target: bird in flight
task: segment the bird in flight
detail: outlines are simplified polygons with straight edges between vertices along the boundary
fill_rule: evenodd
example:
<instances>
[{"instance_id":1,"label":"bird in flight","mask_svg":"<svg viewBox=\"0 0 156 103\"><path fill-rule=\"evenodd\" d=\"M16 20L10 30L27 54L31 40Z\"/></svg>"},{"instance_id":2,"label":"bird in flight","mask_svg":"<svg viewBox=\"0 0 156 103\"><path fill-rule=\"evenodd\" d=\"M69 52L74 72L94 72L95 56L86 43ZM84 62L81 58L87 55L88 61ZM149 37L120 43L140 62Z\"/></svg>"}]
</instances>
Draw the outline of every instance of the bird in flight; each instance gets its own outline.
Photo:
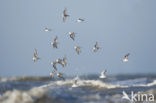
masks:
<instances>
[{"instance_id":1,"label":"bird in flight","mask_svg":"<svg viewBox=\"0 0 156 103\"><path fill-rule=\"evenodd\" d=\"M79 23L84 21L84 19L80 18L79 19L78 17L77 22L79 22Z\"/></svg>"},{"instance_id":2,"label":"bird in flight","mask_svg":"<svg viewBox=\"0 0 156 103\"><path fill-rule=\"evenodd\" d=\"M58 72L60 73L57 73L57 76L62 79L65 80L65 78L64 78L62 73Z\"/></svg>"},{"instance_id":3,"label":"bird in flight","mask_svg":"<svg viewBox=\"0 0 156 103\"><path fill-rule=\"evenodd\" d=\"M97 41L93 48L93 51L96 52L99 50L98 42Z\"/></svg>"},{"instance_id":4,"label":"bird in flight","mask_svg":"<svg viewBox=\"0 0 156 103\"><path fill-rule=\"evenodd\" d=\"M51 41L51 45L54 47L52 48L58 48L57 44L58 46L58 39L57 35L52 43Z\"/></svg>"},{"instance_id":5,"label":"bird in flight","mask_svg":"<svg viewBox=\"0 0 156 103\"><path fill-rule=\"evenodd\" d=\"M34 55L33 60L34 62L40 59L38 56L36 48L34 50Z\"/></svg>"},{"instance_id":6,"label":"bird in flight","mask_svg":"<svg viewBox=\"0 0 156 103\"><path fill-rule=\"evenodd\" d=\"M72 87L75 88L73 87L78 87L79 86L78 83L79 77L78 76L74 78Z\"/></svg>"},{"instance_id":7,"label":"bird in flight","mask_svg":"<svg viewBox=\"0 0 156 103\"><path fill-rule=\"evenodd\" d=\"M105 74L107 71L108 70L104 70L104 71L100 73L102 74L98 77L101 78L106 78Z\"/></svg>"},{"instance_id":8,"label":"bird in flight","mask_svg":"<svg viewBox=\"0 0 156 103\"><path fill-rule=\"evenodd\" d=\"M54 69L57 71L57 67L56 66L57 62L55 61L51 62L51 64L52 64Z\"/></svg>"},{"instance_id":9,"label":"bird in flight","mask_svg":"<svg viewBox=\"0 0 156 103\"><path fill-rule=\"evenodd\" d=\"M62 60L63 59L58 58L56 61L57 63L62 65L63 67Z\"/></svg>"},{"instance_id":10,"label":"bird in flight","mask_svg":"<svg viewBox=\"0 0 156 103\"><path fill-rule=\"evenodd\" d=\"M81 51L80 52L80 47L78 46L76 46L74 47L77 54L79 55Z\"/></svg>"},{"instance_id":11,"label":"bird in flight","mask_svg":"<svg viewBox=\"0 0 156 103\"><path fill-rule=\"evenodd\" d=\"M64 68L67 64L66 60L66 56L64 56L62 62Z\"/></svg>"},{"instance_id":12,"label":"bird in flight","mask_svg":"<svg viewBox=\"0 0 156 103\"><path fill-rule=\"evenodd\" d=\"M50 32L52 30L48 28L45 28L44 31L46 32Z\"/></svg>"},{"instance_id":13,"label":"bird in flight","mask_svg":"<svg viewBox=\"0 0 156 103\"><path fill-rule=\"evenodd\" d=\"M50 73L51 78L53 78L54 79L56 72L54 71Z\"/></svg>"},{"instance_id":14,"label":"bird in flight","mask_svg":"<svg viewBox=\"0 0 156 103\"><path fill-rule=\"evenodd\" d=\"M72 40L75 40L75 34L77 33L73 32L69 32L69 35Z\"/></svg>"},{"instance_id":15,"label":"bird in flight","mask_svg":"<svg viewBox=\"0 0 156 103\"><path fill-rule=\"evenodd\" d=\"M65 8L62 15L63 19L63 22L65 22L67 17L69 16L67 13L67 9Z\"/></svg>"},{"instance_id":16,"label":"bird in flight","mask_svg":"<svg viewBox=\"0 0 156 103\"><path fill-rule=\"evenodd\" d=\"M124 62L128 62L128 56L131 54L129 53L125 55L123 61Z\"/></svg>"}]
</instances>

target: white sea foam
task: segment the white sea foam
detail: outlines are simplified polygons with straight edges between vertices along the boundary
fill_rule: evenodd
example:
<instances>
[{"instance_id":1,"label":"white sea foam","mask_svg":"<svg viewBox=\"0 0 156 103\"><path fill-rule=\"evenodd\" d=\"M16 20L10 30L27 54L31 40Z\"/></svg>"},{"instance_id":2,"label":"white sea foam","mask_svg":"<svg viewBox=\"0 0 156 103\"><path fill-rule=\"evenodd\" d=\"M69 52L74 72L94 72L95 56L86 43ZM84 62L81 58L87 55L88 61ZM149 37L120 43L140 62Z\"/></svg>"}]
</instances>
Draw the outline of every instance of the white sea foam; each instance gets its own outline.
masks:
<instances>
[{"instance_id":1,"label":"white sea foam","mask_svg":"<svg viewBox=\"0 0 156 103\"><path fill-rule=\"evenodd\" d=\"M153 82L147 84L143 84L137 85L136 86L148 87L155 86L156 84L156 80L153 80Z\"/></svg>"},{"instance_id":2,"label":"white sea foam","mask_svg":"<svg viewBox=\"0 0 156 103\"><path fill-rule=\"evenodd\" d=\"M107 89L121 88L125 88L129 86L114 85L105 83L100 80L83 80L79 79L77 82L78 87L85 87L85 86L98 88ZM72 86L74 83L74 79L71 80L61 81L59 81L53 82L46 85L41 86L40 88L46 88L54 86Z\"/></svg>"},{"instance_id":3,"label":"white sea foam","mask_svg":"<svg viewBox=\"0 0 156 103\"><path fill-rule=\"evenodd\" d=\"M33 88L28 91L22 91L18 90L8 91L1 96L0 99L0 103L34 103L35 99L33 98L40 98L45 95L46 91L47 90L43 90L45 89L34 87L36 88Z\"/></svg>"},{"instance_id":4,"label":"white sea foam","mask_svg":"<svg viewBox=\"0 0 156 103\"><path fill-rule=\"evenodd\" d=\"M77 79L76 87L84 87L86 86L91 87L95 88L94 87L98 89L98 88L101 89L107 89L122 88L135 87L140 86L144 87L148 87L156 85L156 80L155 80L152 82L147 84L145 83L147 79L145 78L140 78L142 79L138 79L125 81L118 83L112 84L106 83L100 80L87 80ZM42 86L39 88L46 88L54 86L71 86L71 88L74 84L75 79L71 79L73 80L59 81L52 82L50 83Z\"/></svg>"},{"instance_id":5,"label":"white sea foam","mask_svg":"<svg viewBox=\"0 0 156 103\"><path fill-rule=\"evenodd\" d=\"M118 84L124 86L130 86L128 87L135 86L141 84L146 84L147 78L137 78L135 79L131 79L119 81L115 82L115 84Z\"/></svg>"},{"instance_id":6,"label":"white sea foam","mask_svg":"<svg viewBox=\"0 0 156 103\"><path fill-rule=\"evenodd\" d=\"M47 92L52 89L49 88L53 87L64 86L68 86L72 88L72 86L74 83L75 79L67 79L69 80L61 81L53 81L39 87L35 87L27 91L16 90L10 91L5 92L4 94L0 96L0 103L33 103L37 100L35 99L41 98L47 95ZM77 79L77 84L79 89L80 86L80 88L87 87L95 89L101 89L99 90L107 89L124 88L128 88L129 86L124 85L124 86L120 84L109 84L104 82L100 80L87 80ZM88 100L99 100L99 103L100 103L101 97L99 94L91 94L93 95L83 96L82 97L83 99ZM108 98L104 98L106 103L108 103L112 101L114 103L120 103L120 101L117 102L118 98L119 100L120 95L114 95L110 97L109 96L109 100ZM156 85L156 80L155 80L152 82L147 84L143 84L133 85L135 86L139 86L148 87ZM115 101L112 100L113 97ZM156 92L154 91L152 90L152 92ZM142 82L144 80L143 78ZM135 81L137 81L136 79ZM151 92L150 90L149 92Z\"/></svg>"}]
</instances>

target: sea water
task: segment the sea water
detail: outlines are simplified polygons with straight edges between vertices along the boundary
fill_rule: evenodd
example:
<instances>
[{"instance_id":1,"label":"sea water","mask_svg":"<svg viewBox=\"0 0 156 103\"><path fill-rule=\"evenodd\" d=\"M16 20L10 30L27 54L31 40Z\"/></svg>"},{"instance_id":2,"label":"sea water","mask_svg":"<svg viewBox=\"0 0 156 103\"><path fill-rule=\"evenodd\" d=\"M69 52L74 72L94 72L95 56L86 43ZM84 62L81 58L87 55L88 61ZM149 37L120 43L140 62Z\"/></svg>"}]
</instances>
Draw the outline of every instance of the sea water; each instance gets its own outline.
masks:
<instances>
[{"instance_id":1,"label":"sea water","mask_svg":"<svg viewBox=\"0 0 156 103\"><path fill-rule=\"evenodd\" d=\"M98 75L90 75L86 76L81 76L77 77L77 81L75 85L75 77L66 77L66 80L56 79L54 80L49 77L20 77L4 78L0 78L0 103L129 103L132 102L125 99L122 99L123 95L123 91L127 93L128 96L131 96L131 92L148 94L152 94L156 97L156 76L154 75L125 75L109 76L105 79L100 79L99 80ZM139 102L137 103L156 103L156 99L154 102L149 102L145 101Z\"/></svg>"}]
</instances>

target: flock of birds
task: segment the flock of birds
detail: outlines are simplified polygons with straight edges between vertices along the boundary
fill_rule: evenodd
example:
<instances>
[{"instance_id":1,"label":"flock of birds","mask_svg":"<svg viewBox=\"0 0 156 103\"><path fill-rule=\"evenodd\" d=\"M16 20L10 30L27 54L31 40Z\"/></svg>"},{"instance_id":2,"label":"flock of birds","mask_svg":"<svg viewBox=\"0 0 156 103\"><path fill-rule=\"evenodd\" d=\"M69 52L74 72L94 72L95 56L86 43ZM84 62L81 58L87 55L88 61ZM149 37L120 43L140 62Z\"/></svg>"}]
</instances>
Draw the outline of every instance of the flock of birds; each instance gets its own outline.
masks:
<instances>
[{"instance_id":1,"label":"flock of birds","mask_svg":"<svg viewBox=\"0 0 156 103\"><path fill-rule=\"evenodd\" d=\"M58 64L62 65L62 67L68 66L67 65L66 57L65 55L62 59L60 58L59 58L56 60L52 62L51 63L52 67L53 65L54 71L50 73L50 75L54 80L55 75L57 74L58 77L64 80L66 79L64 78L62 73L56 71L58 71L58 70L56 65ZM58 46L58 37L56 36L51 44L53 47L54 48L56 48L57 50ZM69 15L67 13L67 9L65 8L62 15L63 21L64 22L65 22L67 17L69 17ZM33 60L34 62L40 59L38 56L37 51L38 50L34 49L34 55ZM96 52L101 48L98 46L98 42L96 42L93 48L93 51ZM77 33L73 32L69 32L70 39L71 38L74 42L75 38L75 34ZM80 54L81 50L80 46L75 46L74 48L75 50L78 55ZM129 53L125 55L123 59L123 62L128 62L128 56L131 54ZM106 78L105 73L108 71L104 70L99 77L100 78ZM78 17L77 22L79 22L79 23L84 21L84 19L80 18L79 19ZM49 32L52 30L48 28L45 28L44 30L45 32ZM76 84L77 83L77 79L76 78L74 83Z\"/></svg>"}]
</instances>

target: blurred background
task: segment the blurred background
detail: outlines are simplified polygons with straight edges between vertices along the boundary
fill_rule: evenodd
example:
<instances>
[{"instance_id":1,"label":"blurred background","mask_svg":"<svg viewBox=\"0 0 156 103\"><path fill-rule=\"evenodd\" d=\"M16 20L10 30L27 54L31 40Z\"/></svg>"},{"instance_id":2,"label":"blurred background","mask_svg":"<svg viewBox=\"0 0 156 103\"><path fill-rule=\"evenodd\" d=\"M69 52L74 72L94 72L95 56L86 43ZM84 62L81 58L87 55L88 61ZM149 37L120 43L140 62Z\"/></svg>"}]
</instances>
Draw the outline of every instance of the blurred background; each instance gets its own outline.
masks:
<instances>
[{"instance_id":1,"label":"blurred background","mask_svg":"<svg viewBox=\"0 0 156 103\"><path fill-rule=\"evenodd\" d=\"M107 68L108 74L156 74L156 54L156 11L155 0L11 0L1 0L0 3L0 76L49 76L49 74L53 69L50 63L58 58L63 58L63 56L67 56L67 67L65 68L58 66L59 71L64 73L67 75L92 74L97 74ZM59 44L58 49L54 49L50 44L56 36L58 36ZM32 59L33 56L34 48L36 48L38 52L38 55L41 59L34 63ZM62 15L64 8L67 8L67 13L71 16L67 18L65 24L62 19ZM98 52L94 53L92 49L96 41L98 42L100 48L101 48ZM125 63L122 62L123 56L128 53L130 53L129 62ZM77 55L74 49L76 45L81 47L82 54ZM73 31L77 33L74 41L70 38L68 32ZM86 20L81 23L77 23L76 21L78 18L82 18ZM45 32L43 29L47 27L53 30L50 32Z\"/></svg>"}]
</instances>

